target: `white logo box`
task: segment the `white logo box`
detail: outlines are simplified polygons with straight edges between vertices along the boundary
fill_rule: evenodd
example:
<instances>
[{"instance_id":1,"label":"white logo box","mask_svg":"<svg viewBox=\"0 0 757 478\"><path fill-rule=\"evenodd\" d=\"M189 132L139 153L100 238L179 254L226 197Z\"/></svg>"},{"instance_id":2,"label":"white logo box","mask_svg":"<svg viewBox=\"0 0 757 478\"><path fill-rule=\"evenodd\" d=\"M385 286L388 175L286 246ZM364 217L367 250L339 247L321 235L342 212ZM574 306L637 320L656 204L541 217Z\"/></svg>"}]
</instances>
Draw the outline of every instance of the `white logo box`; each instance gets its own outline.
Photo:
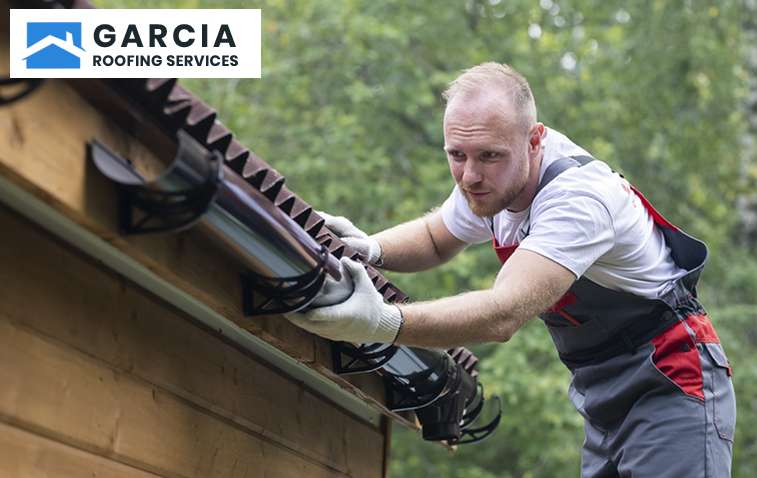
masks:
<instances>
[{"instance_id":1,"label":"white logo box","mask_svg":"<svg viewBox=\"0 0 757 478\"><path fill-rule=\"evenodd\" d=\"M10 78L261 78L261 9L10 9ZM50 22L81 23L81 50L72 45L72 37L51 36L27 46L27 26L29 22ZM53 55L61 54L78 55L80 59L80 68L28 68L27 56L33 57L48 47L55 51L46 52ZM98 38L113 44L101 47L95 40L95 32L99 25L102 29ZM179 46L191 40L194 44L185 47ZM219 32L221 41L216 47ZM143 45L138 47L137 40Z\"/></svg>"}]
</instances>

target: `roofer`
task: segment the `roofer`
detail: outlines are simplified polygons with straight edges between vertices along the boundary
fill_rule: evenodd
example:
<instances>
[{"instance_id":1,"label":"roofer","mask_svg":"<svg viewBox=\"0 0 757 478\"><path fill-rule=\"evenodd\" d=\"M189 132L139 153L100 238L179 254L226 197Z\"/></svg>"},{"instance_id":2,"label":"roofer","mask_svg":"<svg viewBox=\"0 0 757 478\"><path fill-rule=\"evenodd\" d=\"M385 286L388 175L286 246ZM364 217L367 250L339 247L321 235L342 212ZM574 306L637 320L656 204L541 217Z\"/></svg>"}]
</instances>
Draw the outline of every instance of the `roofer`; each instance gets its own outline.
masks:
<instances>
[{"instance_id":1,"label":"roofer","mask_svg":"<svg viewBox=\"0 0 757 478\"><path fill-rule=\"evenodd\" d=\"M564 135L537 122L535 102L526 79L506 64L484 63L463 72L445 91L444 148L456 186L442 207L422 217L369 237L345 218L326 216L328 226L373 265L390 270L413 273L444 263L469 244L491 241L502 266L491 288L426 302L395 305L384 303L360 264L345 258L342 262L354 282L354 292L343 302L289 317L297 324L317 334L336 340L356 342L393 342L414 346L443 348L490 341L508 341L525 322L538 314L547 326L562 361L573 372L568 396L585 420L585 441L582 453L582 477L646 476L665 477L729 477L736 411L730 366L709 318L696 297L695 287L708 253L705 245L664 219L635 187Z\"/></svg>"}]
</instances>

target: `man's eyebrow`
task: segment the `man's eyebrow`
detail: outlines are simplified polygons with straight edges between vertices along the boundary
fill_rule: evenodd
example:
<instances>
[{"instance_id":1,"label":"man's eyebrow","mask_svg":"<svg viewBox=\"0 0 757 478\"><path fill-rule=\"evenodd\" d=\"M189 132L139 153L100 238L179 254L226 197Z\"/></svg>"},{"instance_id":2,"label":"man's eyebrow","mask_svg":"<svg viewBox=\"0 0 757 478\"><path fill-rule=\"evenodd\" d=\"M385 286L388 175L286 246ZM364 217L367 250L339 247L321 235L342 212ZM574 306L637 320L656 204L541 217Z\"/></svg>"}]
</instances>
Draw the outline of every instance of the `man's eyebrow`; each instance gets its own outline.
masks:
<instances>
[{"instance_id":1,"label":"man's eyebrow","mask_svg":"<svg viewBox=\"0 0 757 478\"><path fill-rule=\"evenodd\" d=\"M495 152L503 154L510 154L511 150L510 148L506 147L490 147L492 148L487 148L482 150L482 152Z\"/></svg>"}]
</instances>

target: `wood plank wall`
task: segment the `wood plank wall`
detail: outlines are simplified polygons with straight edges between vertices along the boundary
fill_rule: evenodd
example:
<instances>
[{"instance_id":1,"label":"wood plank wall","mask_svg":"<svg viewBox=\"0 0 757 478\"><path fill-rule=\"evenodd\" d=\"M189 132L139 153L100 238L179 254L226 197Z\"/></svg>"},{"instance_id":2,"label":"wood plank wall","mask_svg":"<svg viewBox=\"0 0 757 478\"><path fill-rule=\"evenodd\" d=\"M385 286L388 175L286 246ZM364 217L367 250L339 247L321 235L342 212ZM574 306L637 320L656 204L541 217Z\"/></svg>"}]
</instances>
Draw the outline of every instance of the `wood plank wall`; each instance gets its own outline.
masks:
<instances>
[{"instance_id":1,"label":"wood plank wall","mask_svg":"<svg viewBox=\"0 0 757 478\"><path fill-rule=\"evenodd\" d=\"M95 234L142 264L157 275L199 300L216 312L351 391L382 413L407 426L415 427L414 423L405 416L390 412L384 405L383 383L377 375L338 376L332 371L329 342L306 332L278 316L249 319L243 315L239 275L245 268L197 227L177 234L124 237L118 231L115 187L86 158L86 143L95 138L125 157L142 164L154 164L161 161L139 141L122 130L104 113L96 109L67 83L60 80L47 80L40 88L21 101L0 108L0 175L10 180L80 226ZM0 15L0 76L8 73L8 15ZM0 11L9 4L7 0L0 0ZM98 93L87 90L91 96Z\"/></svg>"},{"instance_id":2,"label":"wood plank wall","mask_svg":"<svg viewBox=\"0 0 757 478\"><path fill-rule=\"evenodd\" d=\"M359 420L196 325L171 306L68 246L0 205L0 431L0 477L194 477L378 477L384 475L385 432Z\"/></svg>"},{"instance_id":3,"label":"wood plank wall","mask_svg":"<svg viewBox=\"0 0 757 478\"><path fill-rule=\"evenodd\" d=\"M328 400L264 365L246 352L197 325L175 308L52 236L0 203L0 477L156 477L385 477L390 423L375 427L352 416ZM238 276L242 266L199 231L193 230L176 235L123 238L115 225L115 188L85 161L85 143L95 137L128 158L150 164L157 159L139 142L120 129L65 82L48 79L40 89L22 101L0 109L0 174L88 231L95 233L154 272L252 333L337 382L395 420L413 427L411 421L385 409L381 380L375 375L341 378L331 372L328 342L302 331L276 316L250 321L241 314ZM8 15L0 16L0 75L8 74ZM0 0L0 11L7 11L8 2Z\"/></svg>"}]
</instances>

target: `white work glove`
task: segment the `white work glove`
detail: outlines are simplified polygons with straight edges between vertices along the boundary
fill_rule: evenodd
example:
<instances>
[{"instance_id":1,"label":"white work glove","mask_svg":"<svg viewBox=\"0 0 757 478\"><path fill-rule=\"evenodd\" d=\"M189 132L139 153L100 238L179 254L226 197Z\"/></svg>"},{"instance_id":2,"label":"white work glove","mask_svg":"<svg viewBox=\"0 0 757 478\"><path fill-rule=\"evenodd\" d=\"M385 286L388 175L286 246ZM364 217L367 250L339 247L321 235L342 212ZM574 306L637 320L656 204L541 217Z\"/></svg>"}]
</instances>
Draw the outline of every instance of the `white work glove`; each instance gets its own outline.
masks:
<instances>
[{"instance_id":1,"label":"white work glove","mask_svg":"<svg viewBox=\"0 0 757 478\"><path fill-rule=\"evenodd\" d=\"M290 314L286 316L292 323L315 334L334 340L358 343L369 343L373 342L392 343L398 334L402 321L402 316L398 307L384 302L382 297L374 287L363 265L344 256L341 260L343 274L351 275L354 288L352 294L343 302L334 305L314 308L306 312Z\"/></svg>"},{"instance_id":2,"label":"white work glove","mask_svg":"<svg viewBox=\"0 0 757 478\"><path fill-rule=\"evenodd\" d=\"M308 305L308 309L312 308L332 306L345 301L351 296L354 290L354 285L352 277L345 271L343 266L339 268L342 271L340 280L336 280L331 276L327 274L324 282L314 299Z\"/></svg>"},{"instance_id":3,"label":"white work glove","mask_svg":"<svg viewBox=\"0 0 757 478\"><path fill-rule=\"evenodd\" d=\"M344 242L360 254L368 264L381 267L382 250L380 245L377 240L371 238L366 233L354 226L350 220L342 216L333 216L327 213L318 211L318 214L324 218L326 227L330 229Z\"/></svg>"}]
</instances>

